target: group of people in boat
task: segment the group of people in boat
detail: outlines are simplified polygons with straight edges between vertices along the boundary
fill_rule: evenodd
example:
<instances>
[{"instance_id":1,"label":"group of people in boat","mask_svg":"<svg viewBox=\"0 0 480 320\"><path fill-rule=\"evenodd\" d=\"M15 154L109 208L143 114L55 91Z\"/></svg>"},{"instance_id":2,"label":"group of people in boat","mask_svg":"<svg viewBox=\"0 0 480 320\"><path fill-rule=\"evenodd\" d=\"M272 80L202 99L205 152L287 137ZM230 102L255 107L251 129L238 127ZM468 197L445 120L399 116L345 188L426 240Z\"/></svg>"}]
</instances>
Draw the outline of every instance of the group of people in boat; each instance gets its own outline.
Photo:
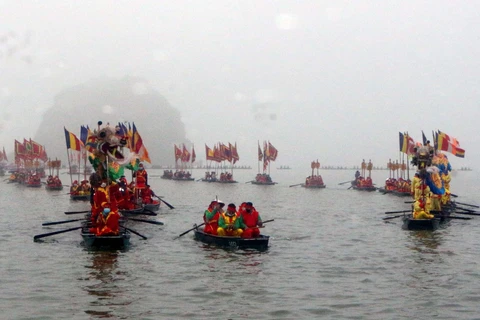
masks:
<instances>
[{"instance_id":1,"label":"group of people in boat","mask_svg":"<svg viewBox=\"0 0 480 320\"><path fill-rule=\"evenodd\" d=\"M87 179L83 179L79 184L78 180L74 180L70 188L70 194L75 196L78 195L82 195L80 196L86 195L88 195L87 196L91 194L91 185Z\"/></svg>"},{"instance_id":2,"label":"group of people in boat","mask_svg":"<svg viewBox=\"0 0 480 320\"><path fill-rule=\"evenodd\" d=\"M211 172L206 171L205 173L204 180L206 181L210 181L214 182L218 180L217 179L215 171L211 171Z\"/></svg>"},{"instance_id":3,"label":"group of people in boat","mask_svg":"<svg viewBox=\"0 0 480 320\"><path fill-rule=\"evenodd\" d=\"M398 180L394 178L390 178L386 179L385 184L385 190L392 191L396 191L404 193L410 193L411 191L411 180L409 179L406 180L400 177Z\"/></svg>"},{"instance_id":4,"label":"group of people in boat","mask_svg":"<svg viewBox=\"0 0 480 320\"><path fill-rule=\"evenodd\" d=\"M213 200L205 211L203 218L205 223L204 232L208 234L223 236L227 236L247 238L257 238L260 236L260 232L259 228L263 226L260 215L251 202L244 202L237 208L234 203L229 203L225 211L224 209L225 203L220 200Z\"/></svg>"},{"instance_id":5,"label":"group of people in boat","mask_svg":"<svg viewBox=\"0 0 480 320\"><path fill-rule=\"evenodd\" d=\"M320 176L322 175L314 175L306 177L305 186L319 186L324 185L323 178Z\"/></svg>"},{"instance_id":6,"label":"group of people in boat","mask_svg":"<svg viewBox=\"0 0 480 320\"><path fill-rule=\"evenodd\" d=\"M373 187L373 182L369 174L368 178L367 176L366 178L360 174L361 173L357 170L355 174L355 179L356 180L352 181L352 186L354 186L360 188L366 188Z\"/></svg>"},{"instance_id":7,"label":"group of people in boat","mask_svg":"<svg viewBox=\"0 0 480 320\"><path fill-rule=\"evenodd\" d=\"M174 174L173 173L173 178L178 179L190 179L191 177L191 173L189 171L181 170L176 170Z\"/></svg>"},{"instance_id":8,"label":"group of people in boat","mask_svg":"<svg viewBox=\"0 0 480 320\"><path fill-rule=\"evenodd\" d=\"M255 178L256 183L257 182L264 183L271 183L272 181L272 180L269 174L265 173L258 173Z\"/></svg>"},{"instance_id":9,"label":"group of people in boat","mask_svg":"<svg viewBox=\"0 0 480 320\"><path fill-rule=\"evenodd\" d=\"M49 175L46 180L46 185L49 187L61 187L62 185L62 183L58 175L52 176L54 175Z\"/></svg>"}]
</instances>

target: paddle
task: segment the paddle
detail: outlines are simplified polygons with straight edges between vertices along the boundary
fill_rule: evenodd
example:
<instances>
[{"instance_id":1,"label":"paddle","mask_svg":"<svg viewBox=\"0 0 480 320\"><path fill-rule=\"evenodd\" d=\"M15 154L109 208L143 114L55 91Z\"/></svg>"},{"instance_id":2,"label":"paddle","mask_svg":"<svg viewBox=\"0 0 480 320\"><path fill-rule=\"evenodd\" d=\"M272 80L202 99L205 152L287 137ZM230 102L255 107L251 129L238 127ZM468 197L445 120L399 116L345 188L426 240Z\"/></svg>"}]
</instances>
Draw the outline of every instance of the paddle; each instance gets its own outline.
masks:
<instances>
[{"instance_id":1,"label":"paddle","mask_svg":"<svg viewBox=\"0 0 480 320\"><path fill-rule=\"evenodd\" d=\"M197 182L202 180L204 178L201 178L196 180Z\"/></svg>"},{"instance_id":2,"label":"paddle","mask_svg":"<svg viewBox=\"0 0 480 320\"><path fill-rule=\"evenodd\" d=\"M396 218L406 216L404 214L402 215L398 215L390 217L382 218L383 220L387 220Z\"/></svg>"},{"instance_id":3,"label":"paddle","mask_svg":"<svg viewBox=\"0 0 480 320\"><path fill-rule=\"evenodd\" d=\"M480 215L480 212L475 212L471 211L465 212L460 212L456 211L455 213L457 214L472 215Z\"/></svg>"},{"instance_id":4,"label":"paddle","mask_svg":"<svg viewBox=\"0 0 480 320\"><path fill-rule=\"evenodd\" d=\"M174 207L170 204L164 200L157 196L154 197L156 197L162 202L166 205L171 209L174 209Z\"/></svg>"},{"instance_id":5,"label":"paddle","mask_svg":"<svg viewBox=\"0 0 480 320\"><path fill-rule=\"evenodd\" d=\"M349 181L345 181L345 182L338 183L338 185L342 185L347 183L351 183L352 182L350 179Z\"/></svg>"},{"instance_id":6,"label":"paddle","mask_svg":"<svg viewBox=\"0 0 480 320\"><path fill-rule=\"evenodd\" d=\"M39 239L50 236L62 233L64 233L80 229L83 227L81 226L77 227L64 230L57 231L43 234L35 235L34 237L34 241L36 241Z\"/></svg>"},{"instance_id":7,"label":"paddle","mask_svg":"<svg viewBox=\"0 0 480 320\"><path fill-rule=\"evenodd\" d=\"M55 194L51 196L59 196L66 195L70 195L70 193L67 193L63 194Z\"/></svg>"},{"instance_id":8,"label":"paddle","mask_svg":"<svg viewBox=\"0 0 480 320\"><path fill-rule=\"evenodd\" d=\"M122 226L124 229L129 231L139 236L145 240L149 239L145 236L132 229L128 228L124 226Z\"/></svg>"},{"instance_id":9,"label":"paddle","mask_svg":"<svg viewBox=\"0 0 480 320\"><path fill-rule=\"evenodd\" d=\"M83 221L86 219L72 219L70 220L59 221L53 222L48 222L42 223L42 226L46 226L51 225L61 224L73 222L79 221Z\"/></svg>"},{"instance_id":10,"label":"paddle","mask_svg":"<svg viewBox=\"0 0 480 320\"><path fill-rule=\"evenodd\" d=\"M455 198L456 198L459 196L455 194L451 194L449 195Z\"/></svg>"},{"instance_id":11,"label":"paddle","mask_svg":"<svg viewBox=\"0 0 480 320\"><path fill-rule=\"evenodd\" d=\"M159 225L164 225L164 223L159 221L155 221L143 219L133 218L128 218L128 220L136 221L141 222L149 223Z\"/></svg>"},{"instance_id":12,"label":"paddle","mask_svg":"<svg viewBox=\"0 0 480 320\"><path fill-rule=\"evenodd\" d=\"M404 213L411 212L411 210L403 210L399 211L390 211L384 213L386 214L400 213Z\"/></svg>"},{"instance_id":13,"label":"paddle","mask_svg":"<svg viewBox=\"0 0 480 320\"><path fill-rule=\"evenodd\" d=\"M274 219L268 219L270 220L262 221L262 225L263 224L274 221Z\"/></svg>"},{"instance_id":14,"label":"paddle","mask_svg":"<svg viewBox=\"0 0 480 320\"><path fill-rule=\"evenodd\" d=\"M462 205L464 205L476 208L480 208L480 206L469 204L459 202L455 201L455 203Z\"/></svg>"},{"instance_id":15,"label":"paddle","mask_svg":"<svg viewBox=\"0 0 480 320\"><path fill-rule=\"evenodd\" d=\"M203 224L197 225L194 227L184 232L173 239L174 240L181 237L186 234L199 227L204 225L206 223L201 223Z\"/></svg>"},{"instance_id":16,"label":"paddle","mask_svg":"<svg viewBox=\"0 0 480 320\"><path fill-rule=\"evenodd\" d=\"M438 216L434 216L436 217L443 218L452 219L456 219L469 220L473 218L468 217L462 217L450 216L440 215Z\"/></svg>"},{"instance_id":17,"label":"paddle","mask_svg":"<svg viewBox=\"0 0 480 320\"><path fill-rule=\"evenodd\" d=\"M245 184L250 183L254 182L252 181L254 180L245 182Z\"/></svg>"},{"instance_id":18,"label":"paddle","mask_svg":"<svg viewBox=\"0 0 480 320\"><path fill-rule=\"evenodd\" d=\"M456 206L455 209L456 210L461 210L469 212L475 212L475 210L464 208Z\"/></svg>"},{"instance_id":19,"label":"paddle","mask_svg":"<svg viewBox=\"0 0 480 320\"><path fill-rule=\"evenodd\" d=\"M66 215L75 214L88 213L92 211L88 210L86 211L76 211L64 212Z\"/></svg>"},{"instance_id":20,"label":"paddle","mask_svg":"<svg viewBox=\"0 0 480 320\"><path fill-rule=\"evenodd\" d=\"M293 187L298 186L303 184L304 183L300 183L298 184L291 185L288 187Z\"/></svg>"},{"instance_id":21,"label":"paddle","mask_svg":"<svg viewBox=\"0 0 480 320\"><path fill-rule=\"evenodd\" d=\"M347 188L348 191L350 189L354 186L349 186L351 187Z\"/></svg>"},{"instance_id":22,"label":"paddle","mask_svg":"<svg viewBox=\"0 0 480 320\"><path fill-rule=\"evenodd\" d=\"M143 212L140 214L151 216L157 216L158 214L148 209L143 209Z\"/></svg>"}]
</instances>

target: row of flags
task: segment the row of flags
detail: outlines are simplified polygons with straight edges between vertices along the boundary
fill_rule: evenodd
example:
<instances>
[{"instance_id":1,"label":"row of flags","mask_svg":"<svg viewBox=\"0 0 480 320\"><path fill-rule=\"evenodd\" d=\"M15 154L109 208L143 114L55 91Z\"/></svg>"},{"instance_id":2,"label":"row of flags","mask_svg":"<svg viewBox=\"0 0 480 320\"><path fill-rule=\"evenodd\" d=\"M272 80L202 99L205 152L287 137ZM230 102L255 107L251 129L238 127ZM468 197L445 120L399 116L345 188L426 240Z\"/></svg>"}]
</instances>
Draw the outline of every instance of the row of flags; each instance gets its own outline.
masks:
<instances>
[{"instance_id":1,"label":"row of flags","mask_svg":"<svg viewBox=\"0 0 480 320\"><path fill-rule=\"evenodd\" d=\"M227 147L227 145L219 142L219 143L214 145L213 150L205 144L206 160L218 162L227 161L234 164L240 159L239 156L236 141L234 145L229 142Z\"/></svg>"},{"instance_id":2,"label":"row of flags","mask_svg":"<svg viewBox=\"0 0 480 320\"><path fill-rule=\"evenodd\" d=\"M182 148L180 148L175 144L174 143L174 148L175 162L177 162L180 158L181 162L186 163L191 161L191 163L195 162L196 158L196 155L194 147L192 145L192 149L191 153L189 152L184 143Z\"/></svg>"},{"instance_id":3,"label":"row of flags","mask_svg":"<svg viewBox=\"0 0 480 320\"><path fill-rule=\"evenodd\" d=\"M465 158L465 149L460 148L460 144L458 140L454 138L439 130L435 132L432 131L434 147L434 150L439 150L443 151L448 152L458 157ZM428 140L423 131L422 132L422 142L415 142L413 138L407 133L399 132L399 151L409 155L415 154L414 147L419 146L426 145Z\"/></svg>"},{"instance_id":4,"label":"row of flags","mask_svg":"<svg viewBox=\"0 0 480 320\"><path fill-rule=\"evenodd\" d=\"M27 140L26 141L25 137L23 143L16 140L14 142L14 152L15 162L19 162L21 160L37 160L48 161L48 157L45 148L40 144L31 139ZM4 154L5 160L6 158L6 154ZM5 153L5 150L2 151Z\"/></svg>"},{"instance_id":5,"label":"row of flags","mask_svg":"<svg viewBox=\"0 0 480 320\"><path fill-rule=\"evenodd\" d=\"M262 161L263 159L263 171L265 172L266 168L267 170L268 165L271 161L275 161L278 155L278 150L268 141L269 142L265 141L263 143L263 152L260 146L260 143L258 143L258 161Z\"/></svg>"},{"instance_id":6,"label":"row of flags","mask_svg":"<svg viewBox=\"0 0 480 320\"><path fill-rule=\"evenodd\" d=\"M139 160L151 163L148 151L143 143L143 140L134 123L121 123L119 122L115 128L115 134L118 138L123 139L127 142L126 146L129 150L137 155ZM65 136L67 149L79 151L85 150L91 153L98 147L98 139L95 133L87 126L82 125L80 128L80 139L73 133L68 130L64 127Z\"/></svg>"}]
</instances>

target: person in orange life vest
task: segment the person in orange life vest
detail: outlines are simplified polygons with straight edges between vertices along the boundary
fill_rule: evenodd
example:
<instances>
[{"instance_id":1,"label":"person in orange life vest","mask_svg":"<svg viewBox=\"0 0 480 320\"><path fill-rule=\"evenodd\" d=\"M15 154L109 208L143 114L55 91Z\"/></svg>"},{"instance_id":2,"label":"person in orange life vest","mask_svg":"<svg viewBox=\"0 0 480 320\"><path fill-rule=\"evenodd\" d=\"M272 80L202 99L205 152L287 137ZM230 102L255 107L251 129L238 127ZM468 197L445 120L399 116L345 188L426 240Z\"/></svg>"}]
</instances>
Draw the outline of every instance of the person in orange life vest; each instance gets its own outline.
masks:
<instances>
[{"instance_id":1,"label":"person in orange life vest","mask_svg":"<svg viewBox=\"0 0 480 320\"><path fill-rule=\"evenodd\" d=\"M139 189L144 189L148 183L148 175L142 163L140 163L139 166L139 170L135 172L136 182L136 188Z\"/></svg>"},{"instance_id":2,"label":"person in orange life vest","mask_svg":"<svg viewBox=\"0 0 480 320\"><path fill-rule=\"evenodd\" d=\"M253 206L252 202L247 202L245 205L245 209L240 211L240 215L242 222L242 227L244 231L241 238L258 238L260 235L260 231L258 227L263 227L262 220L258 212Z\"/></svg>"},{"instance_id":3,"label":"person in orange life vest","mask_svg":"<svg viewBox=\"0 0 480 320\"><path fill-rule=\"evenodd\" d=\"M204 232L210 234L216 235L217 233L218 225L218 221L220 217L224 212L223 208L225 204L220 200L213 200L207 209L204 213L204 221L205 223Z\"/></svg>"},{"instance_id":4,"label":"person in orange life vest","mask_svg":"<svg viewBox=\"0 0 480 320\"><path fill-rule=\"evenodd\" d=\"M227 206L227 211L220 216L218 224L217 234L220 236L234 236L238 237L242 235L243 231L241 228L241 218L238 217L235 204L231 203Z\"/></svg>"},{"instance_id":5,"label":"person in orange life vest","mask_svg":"<svg viewBox=\"0 0 480 320\"><path fill-rule=\"evenodd\" d=\"M96 188L94 194L93 198L93 202L91 212L92 212L91 216L91 220L93 224L95 224L97 220L99 214L103 211L103 207L109 202L109 197L106 182L102 182L100 186Z\"/></svg>"},{"instance_id":6,"label":"person in orange life vest","mask_svg":"<svg viewBox=\"0 0 480 320\"><path fill-rule=\"evenodd\" d=\"M114 203L110 204L106 204L103 210L102 214L100 214L98 218L102 222L98 222L99 227L97 228L98 232L96 234L97 236L118 235L119 231L119 222L120 216L118 212L118 209ZM100 225L102 226L100 229Z\"/></svg>"}]
</instances>

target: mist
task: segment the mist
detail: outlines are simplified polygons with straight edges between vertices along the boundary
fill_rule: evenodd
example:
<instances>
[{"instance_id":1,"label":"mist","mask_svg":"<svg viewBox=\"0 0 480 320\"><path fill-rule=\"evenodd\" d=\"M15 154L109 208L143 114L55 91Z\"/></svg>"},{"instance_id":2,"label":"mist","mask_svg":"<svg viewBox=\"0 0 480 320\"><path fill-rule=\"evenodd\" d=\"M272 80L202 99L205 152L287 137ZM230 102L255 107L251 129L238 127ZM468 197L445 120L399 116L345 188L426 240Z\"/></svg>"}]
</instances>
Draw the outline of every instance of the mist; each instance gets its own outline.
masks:
<instances>
[{"instance_id":1,"label":"mist","mask_svg":"<svg viewBox=\"0 0 480 320\"><path fill-rule=\"evenodd\" d=\"M417 141L421 141L421 130L432 140L431 130L440 130L458 139L466 153L464 160L448 155L453 167L473 167L480 159L474 120L480 116L478 84L479 64L479 3L472 1L223 1L18 1L0 0L0 145L12 153L14 139L34 138L45 115L54 104L54 97L61 91L99 77L140 77L163 96L171 106L180 112L188 140L197 146L197 159L205 159L203 144L211 146L218 142L237 142L241 165L256 167L257 141L270 141L279 151L277 164L309 168L312 160L318 159L322 165L360 165L362 159L371 159L374 164L386 166L389 158L399 159L398 132L407 132ZM108 122L109 113L102 115L103 105L98 105L98 115L92 115L91 125L101 118ZM143 126L156 125L140 112L137 115ZM62 137L64 123L58 119L58 135Z\"/></svg>"}]
</instances>

